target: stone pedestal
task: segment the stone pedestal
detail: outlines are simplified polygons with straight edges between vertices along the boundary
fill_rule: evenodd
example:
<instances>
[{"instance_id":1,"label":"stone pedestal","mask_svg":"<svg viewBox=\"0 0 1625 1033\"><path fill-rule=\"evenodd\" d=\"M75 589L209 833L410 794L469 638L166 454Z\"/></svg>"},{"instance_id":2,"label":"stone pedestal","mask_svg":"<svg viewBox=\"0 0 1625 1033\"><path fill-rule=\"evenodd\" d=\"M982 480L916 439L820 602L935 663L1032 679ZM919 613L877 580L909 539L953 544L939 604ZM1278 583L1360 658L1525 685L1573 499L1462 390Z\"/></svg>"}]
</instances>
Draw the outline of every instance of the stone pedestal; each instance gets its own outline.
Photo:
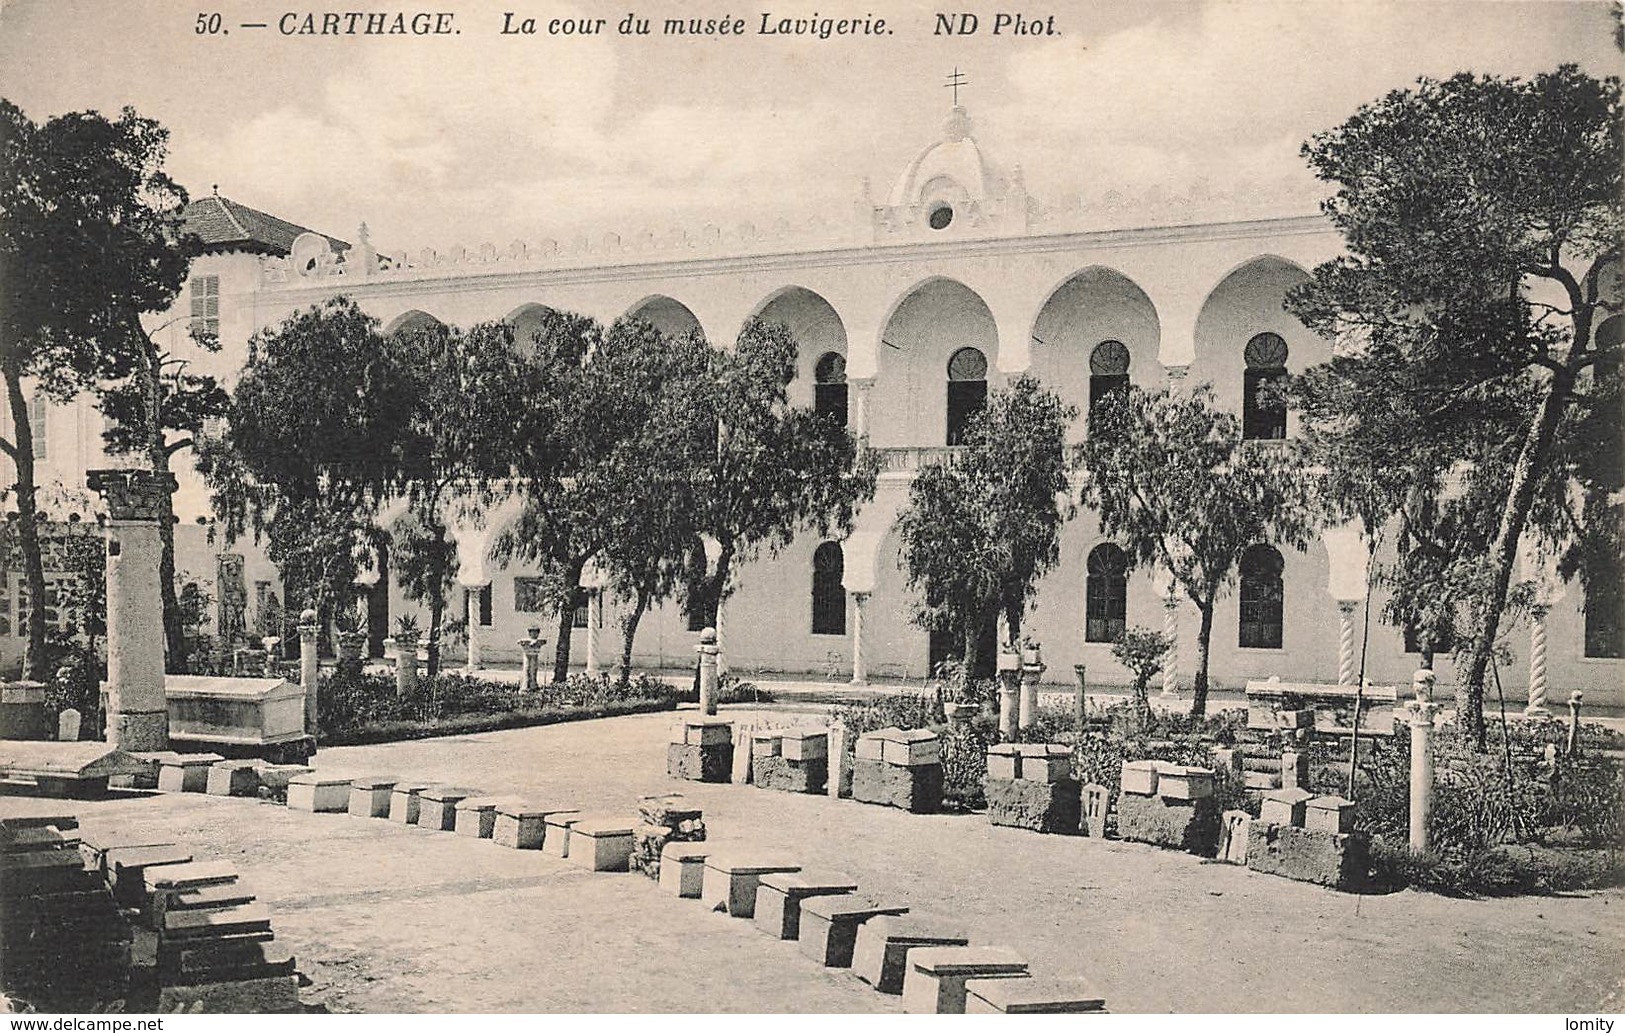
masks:
<instances>
[{"instance_id":1,"label":"stone pedestal","mask_svg":"<svg viewBox=\"0 0 1625 1033\"><path fill-rule=\"evenodd\" d=\"M106 628L108 659L107 741L129 752L160 751L168 747L168 709L164 691L164 637L159 571L162 550L158 522L164 516L166 497L178 487L173 475L136 469L93 470L87 474L88 486L103 496L108 512L106 571Z\"/></svg>"},{"instance_id":2,"label":"stone pedestal","mask_svg":"<svg viewBox=\"0 0 1625 1033\"><path fill-rule=\"evenodd\" d=\"M801 951L825 967L851 967L857 939L862 925L880 916L906 914L908 906L888 904L850 893L837 895L813 897L803 901L801 909L801 925L798 945Z\"/></svg>"},{"instance_id":3,"label":"stone pedestal","mask_svg":"<svg viewBox=\"0 0 1625 1033\"><path fill-rule=\"evenodd\" d=\"M673 842L665 845L662 852L658 886L661 891L682 898L698 899L702 897L706 862L711 848L702 843L679 843Z\"/></svg>"},{"instance_id":4,"label":"stone pedestal","mask_svg":"<svg viewBox=\"0 0 1625 1033\"><path fill-rule=\"evenodd\" d=\"M385 655L393 661L395 669L396 688L398 696L405 697L415 691L417 683L417 642L415 637L401 639L395 638L385 639Z\"/></svg>"},{"instance_id":5,"label":"stone pedestal","mask_svg":"<svg viewBox=\"0 0 1625 1033\"><path fill-rule=\"evenodd\" d=\"M157 789L167 792L206 792L210 770L213 765L225 759L217 754L169 754L162 759L158 774Z\"/></svg>"},{"instance_id":6,"label":"stone pedestal","mask_svg":"<svg viewBox=\"0 0 1625 1033\"><path fill-rule=\"evenodd\" d=\"M1105 1011L1104 993L1086 979L1046 977L971 979L966 982L965 1014L1030 1014L1101 1013Z\"/></svg>"},{"instance_id":7,"label":"stone pedestal","mask_svg":"<svg viewBox=\"0 0 1625 1033\"><path fill-rule=\"evenodd\" d=\"M577 810L566 810L548 813L545 819L545 829L542 850L545 855L565 859L569 857L571 842L571 829L582 817L581 812Z\"/></svg>"},{"instance_id":8,"label":"stone pedestal","mask_svg":"<svg viewBox=\"0 0 1625 1033\"><path fill-rule=\"evenodd\" d=\"M1068 778L1050 782L1022 779L997 779L989 777L985 784L989 822L993 825L1022 828L1044 833L1075 834L1079 829L1081 805L1081 785L1076 781Z\"/></svg>"},{"instance_id":9,"label":"stone pedestal","mask_svg":"<svg viewBox=\"0 0 1625 1033\"><path fill-rule=\"evenodd\" d=\"M605 818L582 818L570 825L568 860L593 872L626 872L631 854L634 822L629 819Z\"/></svg>"},{"instance_id":10,"label":"stone pedestal","mask_svg":"<svg viewBox=\"0 0 1625 1033\"><path fill-rule=\"evenodd\" d=\"M966 982L970 979L1019 979L1028 976L1028 962L1008 947L967 947L924 947L910 953L903 989L903 1009L908 1014L964 1014L966 1002Z\"/></svg>"},{"instance_id":11,"label":"stone pedestal","mask_svg":"<svg viewBox=\"0 0 1625 1033\"><path fill-rule=\"evenodd\" d=\"M252 797L257 796L260 785L256 762L245 760L223 760L209 767L205 791L210 795L238 797Z\"/></svg>"},{"instance_id":12,"label":"stone pedestal","mask_svg":"<svg viewBox=\"0 0 1625 1033\"><path fill-rule=\"evenodd\" d=\"M850 732L841 722L836 721L831 724L828 737L828 773L826 791L831 798L849 797L852 792L853 769L852 762L852 753L849 748Z\"/></svg>"},{"instance_id":13,"label":"stone pedestal","mask_svg":"<svg viewBox=\"0 0 1625 1033\"><path fill-rule=\"evenodd\" d=\"M312 772L296 776L289 781L287 792L287 805L290 810L300 810L318 813L346 813L348 809L352 780L323 776Z\"/></svg>"},{"instance_id":14,"label":"stone pedestal","mask_svg":"<svg viewBox=\"0 0 1625 1033\"><path fill-rule=\"evenodd\" d=\"M540 634L540 627L529 628L526 638L518 640L517 644L521 652L522 663L521 680L522 692L531 693L539 692L539 674L542 650L546 643Z\"/></svg>"},{"instance_id":15,"label":"stone pedestal","mask_svg":"<svg viewBox=\"0 0 1625 1033\"><path fill-rule=\"evenodd\" d=\"M731 723L717 718L690 717L684 719L674 731L673 740L668 746L667 771L671 777L704 782L726 783L731 779L734 755L733 731Z\"/></svg>"},{"instance_id":16,"label":"stone pedestal","mask_svg":"<svg viewBox=\"0 0 1625 1033\"><path fill-rule=\"evenodd\" d=\"M494 797L468 797L458 803L455 808L454 831L457 835L471 838L490 839L494 833L498 806L507 801Z\"/></svg>"},{"instance_id":17,"label":"stone pedestal","mask_svg":"<svg viewBox=\"0 0 1625 1033\"><path fill-rule=\"evenodd\" d=\"M1285 789L1307 788L1309 783L1309 766L1310 758L1308 753L1289 750L1284 750L1281 759L1281 787Z\"/></svg>"},{"instance_id":18,"label":"stone pedestal","mask_svg":"<svg viewBox=\"0 0 1625 1033\"><path fill-rule=\"evenodd\" d=\"M804 901L811 897L854 893L857 888L856 880L843 873L771 873L762 876L759 881L754 912L754 921L758 928L777 940L799 940L801 908Z\"/></svg>"},{"instance_id":19,"label":"stone pedestal","mask_svg":"<svg viewBox=\"0 0 1625 1033\"><path fill-rule=\"evenodd\" d=\"M949 919L910 912L900 916L878 916L863 923L858 930L852 964L852 973L882 993L897 995L902 993L908 953L918 947L969 945L969 938L963 927Z\"/></svg>"},{"instance_id":20,"label":"stone pedestal","mask_svg":"<svg viewBox=\"0 0 1625 1033\"><path fill-rule=\"evenodd\" d=\"M861 802L894 806L916 813L933 813L940 809L943 781L939 741L933 733L918 730L904 731L889 727L861 736L857 743L853 780L853 798Z\"/></svg>"},{"instance_id":21,"label":"stone pedestal","mask_svg":"<svg viewBox=\"0 0 1625 1033\"><path fill-rule=\"evenodd\" d=\"M1223 812L1221 818L1219 843L1216 857L1220 862L1235 864L1245 864L1250 833L1251 817L1245 810L1231 810Z\"/></svg>"},{"instance_id":22,"label":"stone pedestal","mask_svg":"<svg viewBox=\"0 0 1625 1033\"><path fill-rule=\"evenodd\" d=\"M391 795L388 816L389 820L396 823L413 825L417 823L421 802L421 793L425 790L433 787L433 783L417 781L402 781L395 784Z\"/></svg>"},{"instance_id":23,"label":"stone pedestal","mask_svg":"<svg viewBox=\"0 0 1625 1033\"><path fill-rule=\"evenodd\" d=\"M46 688L41 682L25 681L0 683L0 739L25 740L50 740L53 731L46 703ZM74 728L74 740L77 740L77 727Z\"/></svg>"},{"instance_id":24,"label":"stone pedestal","mask_svg":"<svg viewBox=\"0 0 1625 1033\"><path fill-rule=\"evenodd\" d=\"M828 770L827 741L825 733L791 733L756 733L752 759L754 782L759 788L791 792L819 794L825 792ZM768 735L768 743L763 742L764 734Z\"/></svg>"},{"instance_id":25,"label":"stone pedestal","mask_svg":"<svg viewBox=\"0 0 1625 1033\"><path fill-rule=\"evenodd\" d=\"M1265 791L1261 805L1261 819L1269 823L1302 827L1305 823L1307 802L1314 796L1308 790L1297 788Z\"/></svg>"},{"instance_id":26,"label":"stone pedestal","mask_svg":"<svg viewBox=\"0 0 1625 1033\"><path fill-rule=\"evenodd\" d=\"M1192 800L1181 800L1152 795L1144 795L1124 792L1118 802L1118 835L1122 839L1182 850L1201 856L1212 857L1217 849L1219 812L1216 801L1211 796Z\"/></svg>"},{"instance_id":27,"label":"stone pedestal","mask_svg":"<svg viewBox=\"0 0 1625 1033\"><path fill-rule=\"evenodd\" d=\"M399 780L393 776L373 776L353 780L347 810L353 816L375 818L389 818L393 793Z\"/></svg>"},{"instance_id":28,"label":"stone pedestal","mask_svg":"<svg viewBox=\"0 0 1625 1033\"><path fill-rule=\"evenodd\" d=\"M544 844L547 810L519 801L509 801L498 806L491 839L496 845L512 849L527 850L541 850Z\"/></svg>"},{"instance_id":29,"label":"stone pedestal","mask_svg":"<svg viewBox=\"0 0 1625 1033\"><path fill-rule=\"evenodd\" d=\"M795 873L801 870L801 864L780 858L753 858L713 855L706 858L701 901L708 909L722 911L736 918L750 918L754 916L759 882L762 876L774 873Z\"/></svg>"},{"instance_id":30,"label":"stone pedestal","mask_svg":"<svg viewBox=\"0 0 1625 1033\"><path fill-rule=\"evenodd\" d=\"M1355 890L1361 887L1369 867L1369 838L1363 833L1336 833L1276 824L1259 819L1250 823L1245 864L1252 870L1344 890Z\"/></svg>"},{"instance_id":31,"label":"stone pedestal","mask_svg":"<svg viewBox=\"0 0 1625 1033\"><path fill-rule=\"evenodd\" d=\"M454 832L456 825L456 808L459 803L476 794L474 790L443 786L431 786L418 793L419 806L415 825L435 831Z\"/></svg>"}]
</instances>

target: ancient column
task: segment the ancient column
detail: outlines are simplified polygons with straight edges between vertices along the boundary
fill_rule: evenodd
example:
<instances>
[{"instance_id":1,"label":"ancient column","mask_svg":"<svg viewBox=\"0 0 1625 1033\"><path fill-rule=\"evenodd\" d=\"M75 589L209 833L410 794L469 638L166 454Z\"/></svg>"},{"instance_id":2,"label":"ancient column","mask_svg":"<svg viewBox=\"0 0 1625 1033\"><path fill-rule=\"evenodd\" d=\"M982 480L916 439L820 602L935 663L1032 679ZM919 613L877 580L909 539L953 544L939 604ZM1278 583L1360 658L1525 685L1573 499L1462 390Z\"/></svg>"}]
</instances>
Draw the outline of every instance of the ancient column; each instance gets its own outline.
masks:
<instances>
[{"instance_id":1,"label":"ancient column","mask_svg":"<svg viewBox=\"0 0 1625 1033\"><path fill-rule=\"evenodd\" d=\"M1583 697L1583 692L1576 690L1571 693L1568 705L1570 712L1570 726L1566 752L1569 757L1577 756L1579 745L1580 714Z\"/></svg>"},{"instance_id":2,"label":"ancient column","mask_svg":"<svg viewBox=\"0 0 1625 1033\"><path fill-rule=\"evenodd\" d=\"M404 640L392 637L385 640L386 655L393 660L395 667L397 693L401 698L409 695L416 687L417 644L415 640Z\"/></svg>"},{"instance_id":3,"label":"ancient column","mask_svg":"<svg viewBox=\"0 0 1625 1033\"><path fill-rule=\"evenodd\" d=\"M1435 677L1430 669L1421 669L1412 678L1417 697L1405 705L1411 730L1411 748L1409 814L1409 847L1415 854L1429 850L1429 830L1434 790L1434 769L1432 748L1432 731L1441 706L1431 701Z\"/></svg>"},{"instance_id":4,"label":"ancient column","mask_svg":"<svg viewBox=\"0 0 1625 1033\"><path fill-rule=\"evenodd\" d=\"M305 732L313 736L317 734L319 725L318 706L319 663L318 650L318 637L320 630L319 615L315 609L304 609L300 615L298 629L300 644L300 683L305 693Z\"/></svg>"},{"instance_id":5,"label":"ancient column","mask_svg":"<svg viewBox=\"0 0 1625 1033\"><path fill-rule=\"evenodd\" d=\"M1013 741L1016 735L1019 713L1019 700L1021 689L1022 667L1020 654L1011 649L1000 650L997 662L997 673L999 684L999 725L1001 741Z\"/></svg>"},{"instance_id":6,"label":"ancient column","mask_svg":"<svg viewBox=\"0 0 1625 1033\"><path fill-rule=\"evenodd\" d=\"M482 666L481 659L480 596L484 586L465 586L465 608L467 653L464 671L471 674L480 670Z\"/></svg>"},{"instance_id":7,"label":"ancient column","mask_svg":"<svg viewBox=\"0 0 1625 1033\"><path fill-rule=\"evenodd\" d=\"M1079 663L1073 666L1077 684L1075 703L1075 720L1080 731L1084 729L1087 719L1087 679L1086 664Z\"/></svg>"},{"instance_id":8,"label":"ancient column","mask_svg":"<svg viewBox=\"0 0 1625 1033\"><path fill-rule=\"evenodd\" d=\"M695 648L699 656L700 672L700 707L704 715L713 715L717 714L718 666L718 657L720 650L717 644L718 637L717 630L713 628L706 628L701 632L700 643Z\"/></svg>"},{"instance_id":9,"label":"ancient column","mask_svg":"<svg viewBox=\"0 0 1625 1033\"><path fill-rule=\"evenodd\" d=\"M1177 699L1179 684L1179 602L1176 588L1171 585L1164 601L1164 634L1169 642L1163 668L1162 689L1159 697L1165 700Z\"/></svg>"},{"instance_id":10,"label":"ancient column","mask_svg":"<svg viewBox=\"0 0 1625 1033\"><path fill-rule=\"evenodd\" d=\"M725 616L726 604L725 600L718 600L715 626L713 630L715 644L717 651L716 655L715 666L718 678L726 675L728 670L726 651L725 626Z\"/></svg>"},{"instance_id":11,"label":"ancient column","mask_svg":"<svg viewBox=\"0 0 1625 1033\"><path fill-rule=\"evenodd\" d=\"M1339 622L1338 657L1338 686L1343 687L1355 687L1358 675L1355 642L1355 613L1358 600L1338 600Z\"/></svg>"},{"instance_id":12,"label":"ancient column","mask_svg":"<svg viewBox=\"0 0 1625 1033\"><path fill-rule=\"evenodd\" d=\"M106 627L108 655L108 686L107 741L127 751L162 751L168 748L168 715L165 691L165 644L159 576L161 549L158 523L164 498L178 487L173 475L137 469L89 471L87 485L102 495L109 510L106 555Z\"/></svg>"},{"instance_id":13,"label":"ancient column","mask_svg":"<svg viewBox=\"0 0 1625 1033\"><path fill-rule=\"evenodd\" d=\"M1036 717L1038 691L1042 675L1046 669L1039 647L1035 645L1028 656L1024 655L1019 703L1018 728L1024 730L1032 726Z\"/></svg>"},{"instance_id":14,"label":"ancient column","mask_svg":"<svg viewBox=\"0 0 1625 1033\"><path fill-rule=\"evenodd\" d=\"M1547 646L1546 619L1548 612L1547 607L1536 605L1531 611L1528 701L1524 714L1528 717L1540 719L1550 719L1552 715L1546 704L1548 696L1547 675Z\"/></svg>"},{"instance_id":15,"label":"ancient column","mask_svg":"<svg viewBox=\"0 0 1625 1033\"><path fill-rule=\"evenodd\" d=\"M587 623L585 641L585 672L590 678L599 674L599 629L602 623L603 593L602 588L589 588L588 592L587 611Z\"/></svg>"},{"instance_id":16,"label":"ancient column","mask_svg":"<svg viewBox=\"0 0 1625 1033\"><path fill-rule=\"evenodd\" d=\"M851 378L848 383L853 395L852 415L851 419L852 429L861 446L866 446L869 430L869 398L874 382L873 378Z\"/></svg>"},{"instance_id":17,"label":"ancient column","mask_svg":"<svg viewBox=\"0 0 1625 1033\"><path fill-rule=\"evenodd\" d=\"M860 686L867 684L867 672L864 651L864 624L866 608L870 593L866 592L852 592L851 596L852 600L852 668L853 672L850 684Z\"/></svg>"},{"instance_id":18,"label":"ancient column","mask_svg":"<svg viewBox=\"0 0 1625 1033\"><path fill-rule=\"evenodd\" d=\"M517 641L522 657L522 690L527 693L539 692L539 672L541 661L541 653L546 642L541 636L541 628L531 626L527 631L527 637Z\"/></svg>"}]
</instances>

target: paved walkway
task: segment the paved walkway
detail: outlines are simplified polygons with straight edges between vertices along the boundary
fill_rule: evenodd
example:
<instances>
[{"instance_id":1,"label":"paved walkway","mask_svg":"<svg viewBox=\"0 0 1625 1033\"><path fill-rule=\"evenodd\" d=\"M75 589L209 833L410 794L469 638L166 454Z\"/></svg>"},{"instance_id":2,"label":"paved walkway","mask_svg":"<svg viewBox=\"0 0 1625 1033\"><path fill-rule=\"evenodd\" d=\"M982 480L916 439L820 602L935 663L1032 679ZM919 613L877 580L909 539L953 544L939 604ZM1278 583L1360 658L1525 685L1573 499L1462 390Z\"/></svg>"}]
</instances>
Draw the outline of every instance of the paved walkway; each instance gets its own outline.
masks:
<instances>
[{"instance_id":1,"label":"paved walkway","mask_svg":"<svg viewBox=\"0 0 1625 1033\"><path fill-rule=\"evenodd\" d=\"M979 816L914 816L887 808L724 785L677 784L663 774L669 714L322 751L317 767L337 776L394 773L626 814L641 794L678 789L704 809L712 840L792 853L806 864L851 872L865 891L956 916L977 942L1011 945L1046 973L1087 975L1103 987L1113 1011L1134 1012L1558 1012L1618 1011L1625 999L1625 891L1491 901L1453 900L1418 892L1359 898L1144 846L992 828ZM771 941L751 923L704 912L697 902L664 897L642 876L593 874L552 858L378 820L300 813L257 801L170 794L95 802L0 799L0 810L73 808L87 833L157 834L236 864L272 909L275 929L316 984L306 992L335 1011L516 1011L821 1012L896 1011L899 1005L841 971L820 969L790 944ZM770 708L732 714L786 722L807 716Z\"/></svg>"}]
</instances>

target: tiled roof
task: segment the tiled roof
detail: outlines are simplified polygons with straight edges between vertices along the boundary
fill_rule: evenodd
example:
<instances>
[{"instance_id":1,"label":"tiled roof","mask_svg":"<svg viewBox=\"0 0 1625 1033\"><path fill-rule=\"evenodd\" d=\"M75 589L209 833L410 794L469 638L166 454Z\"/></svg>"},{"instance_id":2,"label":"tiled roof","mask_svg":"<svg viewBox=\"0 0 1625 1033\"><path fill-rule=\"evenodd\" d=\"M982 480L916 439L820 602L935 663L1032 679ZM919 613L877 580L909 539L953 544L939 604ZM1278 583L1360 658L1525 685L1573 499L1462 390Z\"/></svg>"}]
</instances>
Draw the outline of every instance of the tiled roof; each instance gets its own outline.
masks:
<instances>
[{"instance_id":1,"label":"tiled roof","mask_svg":"<svg viewBox=\"0 0 1625 1033\"><path fill-rule=\"evenodd\" d=\"M293 241L302 233L312 232L303 227L215 194L191 201L183 212L184 232L198 236L208 250L242 250L284 257L289 254ZM347 242L318 233L328 240L333 250L341 252L350 248Z\"/></svg>"}]
</instances>

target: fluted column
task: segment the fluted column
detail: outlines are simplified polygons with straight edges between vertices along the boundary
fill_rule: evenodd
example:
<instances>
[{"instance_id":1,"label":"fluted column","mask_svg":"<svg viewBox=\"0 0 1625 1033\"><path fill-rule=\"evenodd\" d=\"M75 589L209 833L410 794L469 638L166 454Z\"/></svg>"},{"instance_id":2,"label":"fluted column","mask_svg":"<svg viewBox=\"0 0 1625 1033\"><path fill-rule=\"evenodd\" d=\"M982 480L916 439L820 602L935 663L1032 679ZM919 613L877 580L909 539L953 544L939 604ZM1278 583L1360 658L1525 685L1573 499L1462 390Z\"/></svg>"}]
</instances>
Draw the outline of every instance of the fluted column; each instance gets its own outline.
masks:
<instances>
[{"instance_id":1,"label":"fluted column","mask_svg":"<svg viewBox=\"0 0 1625 1033\"><path fill-rule=\"evenodd\" d=\"M1171 700L1177 697L1179 686L1179 628L1178 597L1175 590L1171 588L1164 600L1164 636L1169 640L1162 673L1163 677L1162 683L1161 698Z\"/></svg>"},{"instance_id":2,"label":"fluted column","mask_svg":"<svg viewBox=\"0 0 1625 1033\"><path fill-rule=\"evenodd\" d=\"M1339 622L1338 655L1338 686L1343 687L1354 687L1357 680L1357 659L1355 645L1355 613L1358 600L1338 600Z\"/></svg>"},{"instance_id":3,"label":"fluted column","mask_svg":"<svg viewBox=\"0 0 1625 1033\"><path fill-rule=\"evenodd\" d=\"M852 600L852 673L851 685L867 685L867 674L864 650L864 622L869 593L865 592L852 592L851 596Z\"/></svg>"},{"instance_id":4,"label":"fluted column","mask_svg":"<svg viewBox=\"0 0 1625 1033\"><path fill-rule=\"evenodd\" d=\"M1531 611L1528 703L1524 712L1527 717L1549 719L1552 715L1547 706L1548 691L1547 678L1547 638L1546 621L1548 610L1545 606L1534 606Z\"/></svg>"}]
</instances>

